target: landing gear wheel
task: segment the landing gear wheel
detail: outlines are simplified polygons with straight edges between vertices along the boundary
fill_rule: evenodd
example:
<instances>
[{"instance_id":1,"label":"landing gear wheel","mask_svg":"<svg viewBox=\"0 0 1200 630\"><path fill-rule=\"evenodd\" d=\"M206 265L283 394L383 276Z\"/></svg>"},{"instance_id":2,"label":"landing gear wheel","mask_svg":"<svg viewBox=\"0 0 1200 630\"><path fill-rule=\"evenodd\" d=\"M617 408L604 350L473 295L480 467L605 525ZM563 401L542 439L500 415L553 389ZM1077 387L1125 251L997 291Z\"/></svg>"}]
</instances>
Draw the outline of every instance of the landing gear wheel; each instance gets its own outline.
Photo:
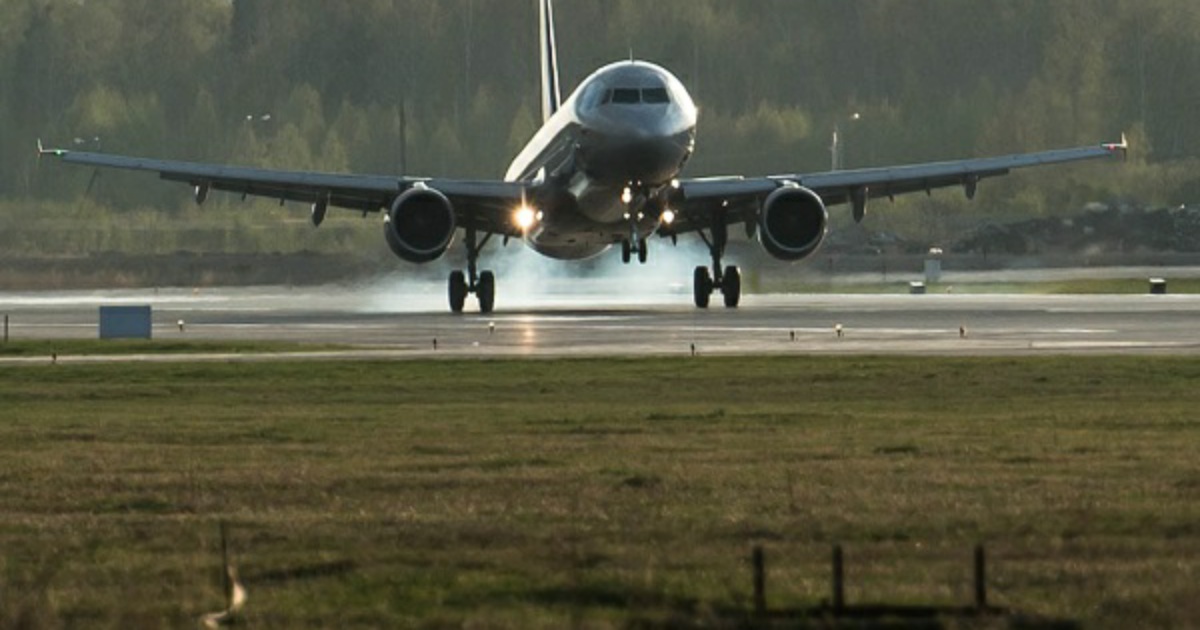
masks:
<instances>
[{"instance_id":1,"label":"landing gear wheel","mask_svg":"<svg viewBox=\"0 0 1200 630\"><path fill-rule=\"evenodd\" d=\"M724 271L722 282L722 290L724 299L724 303L727 308L735 308L739 305L741 290L741 280L740 269L735 266L727 266Z\"/></svg>"},{"instance_id":2,"label":"landing gear wheel","mask_svg":"<svg viewBox=\"0 0 1200 630\"><path fill-rule=\"evenodd\" d=\"M631 262L632 254L632 250L630 242L627 240L622 241L621 248L621 254L623 264L628 264Z\"/></svg>"},{"instance_id":3,"label":"landing gear wheel","mask_svg":"<svg viewBox=\"0 0 1200 630\"><path fill-rule=\"evenodd\" d=\"M493 312L495 299L495 278L493 272L489 271L482 271L480 275L476 290L476 292L479 303L480 312L485 314Z\"/></svg>"},{"instance_id":4,"label":"landing gear wheel","mask_svg":"<svg viewBox=\"0 0 1200 630\"><path fill-rule=\"evenodd\" d=\"M711 276L707 267L697 266L694 272L694 302L697 308L707 308L709 305L710 297L713 290L713 281Z\"/></svg>"},{"instance_id":5,"label":"landing gear wheel","mask_svg":"<svg viewBox=\"0 0 1200 630\"><path fill-rule=\"evenodd\" d=\"M453 313L462 313L464 309L466 297L468 293L468 288L463 271L452 271L449 277L448 290L450 306Z\"/></svg>"},{"instance_id":6,"label":"landing gear wheel","mask_svg":"<svg viewBox=\"0 0 1200 630\"><path fill-rule=\"evenodd\" d=\"M640 239L638 242L637 257L640 264L645 264L647 260L648 253L645 239Z\"/></svg>"}]
</instances>

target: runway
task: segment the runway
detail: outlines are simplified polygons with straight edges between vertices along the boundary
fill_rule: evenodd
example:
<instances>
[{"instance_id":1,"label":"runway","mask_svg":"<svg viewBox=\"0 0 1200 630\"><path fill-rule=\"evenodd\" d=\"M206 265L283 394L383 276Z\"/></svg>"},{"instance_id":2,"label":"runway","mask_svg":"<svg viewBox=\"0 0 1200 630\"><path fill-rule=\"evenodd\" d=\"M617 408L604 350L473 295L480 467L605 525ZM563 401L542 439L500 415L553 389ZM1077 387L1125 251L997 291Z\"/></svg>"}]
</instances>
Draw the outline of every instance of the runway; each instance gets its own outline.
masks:
<instances>
[{"instance_id":1,"label":"runway","mask_svg":"<svg viewBox=\"0 0 1200 630\"><path fill-rule=\"evenodd\" d=\"M983 295L745 295L741 308L698 310L690 305L690 296L679 288L621 296L621 290L591 293L549 290L499 302L496 314L448 314L441 285L406 283L401 288L384 285L304 288L271 287L0 294L0 314L8 315L10 339L89 339L97 337L99 305L151 305L156 340L273 340L346 346L345 350L289 354L293 358L461 358L775 354L950 355L1109 354L1200 354L1200 295L1073 296ZM196 357L211 360L264 360L277 355L243 355ZM141 355L126 360L181 360L177 357ZM29 359L0 359L9 364Z\"/></svg>"}]
</instances>

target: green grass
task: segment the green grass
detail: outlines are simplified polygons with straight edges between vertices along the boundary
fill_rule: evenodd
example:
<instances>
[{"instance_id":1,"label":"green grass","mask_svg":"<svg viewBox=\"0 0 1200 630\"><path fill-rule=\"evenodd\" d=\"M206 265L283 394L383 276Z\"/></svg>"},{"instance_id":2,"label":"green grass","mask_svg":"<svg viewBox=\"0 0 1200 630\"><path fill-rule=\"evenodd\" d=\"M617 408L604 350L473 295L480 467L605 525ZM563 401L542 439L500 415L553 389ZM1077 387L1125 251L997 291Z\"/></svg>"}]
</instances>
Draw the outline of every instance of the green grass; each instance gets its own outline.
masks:
<instances>
[{"instance_id":1,"label":"green grass","mask_svg":"<svg viewBox=\"0 0 1200 630\"><path fill-rule=\"evenodd\" d=\"M637 619L716 621L712 611L749 604L748 552L757 542L767 546L771 607L811 606L827 596L829 546L845 544L849 601L954 604L970 602L970 548L979 541L989 546L991 602L1037 614L1080 619L1090 627L1183 627L1200 617L1200 466L1200 360L1183 358L789 358L70 365L0 369L0 627L190 627L198 615L220 607L220 520L230 523L230 547L250 594L245 616L249 627L622 627Z\"/></svg>"}]
</instances>

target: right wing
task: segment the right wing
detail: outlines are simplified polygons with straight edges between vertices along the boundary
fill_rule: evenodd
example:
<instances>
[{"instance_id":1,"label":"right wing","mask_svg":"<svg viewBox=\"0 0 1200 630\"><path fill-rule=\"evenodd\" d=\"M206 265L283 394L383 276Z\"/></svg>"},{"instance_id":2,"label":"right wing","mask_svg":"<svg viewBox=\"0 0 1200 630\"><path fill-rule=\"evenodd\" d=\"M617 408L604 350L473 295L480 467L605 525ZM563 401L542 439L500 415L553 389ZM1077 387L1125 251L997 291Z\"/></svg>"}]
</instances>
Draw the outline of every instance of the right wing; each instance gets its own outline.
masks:
<instances>
[{"instance_id":1,"label":"right wing","mask_svg":"<svg viewBox=\"0 0 1200 630\"><path fill-rule=\"evenodd\" d=\"M59 158L65 163L157 173L162 179L191 185L197 202L203 202L211 189L251 196L313 204L315 221L317 208L340 207L364 213L386 211L399 195L420 183L442 193L453 203L458 224L485 232L519 237L521 231L512 224L511 212L529 192L524 184L503 181L439 179L276 170L146 158L43 148L39 140L39 155Z\"/></svg>"},{"instance_id":2,"label":"right wing","mask_svg":"<svg viewBox=\"0 0 1200 630\"><path fill-rule=\"evenodd\" d=\"M781 187L794 184L805 187L820 196L826 206L851 203L856 220L861 220L869 199L956 186L962 186L969 198L973 198L979 181L986 178L1004 175L1015 169L1086 160L1123 157L1129 148L1124 136L1120 142L1093 146L996 157L886 167L758 177L724 177L681 180L669 203L680 211L680 220L669 229L670 235L711 228L718 221L730 224L754 221L764 198Z\"/></svg>"},{"instance_id":3,"label":"right wing","mask_svg":"<svg viewBox=\"0 0 1200 630\"><path fill-rule=\"evenodd\" d=\"M888 167L833 171L803 175L777 175L770 178L777 181L794 181L816 192L830 205L852 201L856 191L865 189L868 198L889 197L902 194L955 186L963 186L969 198L973 198L977 183L984 178L1006 175L1015 169L1086 160L1118 157L1124 157L1127 150L1127 141L1123 136L1120 142L1094 146L994 157Z\"/></svg>"}]
</instances>

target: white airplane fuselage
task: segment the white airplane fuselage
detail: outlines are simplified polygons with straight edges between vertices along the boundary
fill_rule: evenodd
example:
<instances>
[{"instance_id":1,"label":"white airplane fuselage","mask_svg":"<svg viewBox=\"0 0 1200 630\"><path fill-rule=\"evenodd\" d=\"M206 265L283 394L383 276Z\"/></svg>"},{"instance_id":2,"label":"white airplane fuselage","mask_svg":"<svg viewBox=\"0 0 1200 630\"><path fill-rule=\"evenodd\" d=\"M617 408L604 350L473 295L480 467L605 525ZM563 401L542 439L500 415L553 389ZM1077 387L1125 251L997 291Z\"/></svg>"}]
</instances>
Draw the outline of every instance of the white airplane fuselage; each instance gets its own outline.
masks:
<instances>
[{"instance_id":1,"label":"white airplane fuselage","mask_svg":"<svg viewBox=\"0 0 1200 630\"><path fill-rule=\"evenodd\" d=\"M580 259L594 256L625 239L642 240L656 230L663 218L667 193L694 150L697 108L682 83L667 70L648 62L626 61L607 65L586 78L515 158L505 176L505 181L538 182L532 203L541 213L541 219L527 234L524 242L541 254L560 259Z\"/></svg>"}]
</instances>

